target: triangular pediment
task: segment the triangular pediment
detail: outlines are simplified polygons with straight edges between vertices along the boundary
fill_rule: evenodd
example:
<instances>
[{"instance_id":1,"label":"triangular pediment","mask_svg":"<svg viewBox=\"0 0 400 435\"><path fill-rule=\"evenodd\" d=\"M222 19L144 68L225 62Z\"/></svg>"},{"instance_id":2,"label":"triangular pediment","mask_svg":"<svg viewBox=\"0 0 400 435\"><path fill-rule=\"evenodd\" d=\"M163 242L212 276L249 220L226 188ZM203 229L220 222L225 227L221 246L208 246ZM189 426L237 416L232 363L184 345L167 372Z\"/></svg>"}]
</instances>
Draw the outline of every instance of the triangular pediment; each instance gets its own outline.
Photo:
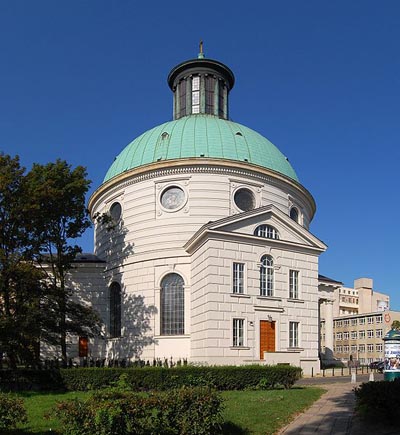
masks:
<instances>
[{"instance_id":1,"label":"triangular pediment","mask_svg":"<svg viewBox=\"0 0 400 435\"><path fill-rule=\"evenodd\" d=\"M326 245L309 231L294 221L287 215L273 205L268 205L257 209L227 217L204 225L187 243L187 247L193 244L196 239L204 238L204 236L214 234L224 234L226 237L230 235L235 238L242 237L255 244L263 244L267 240L274 244L296 245L310 248L322 252L328 249ZM277 240L258 236L254 234L255 230L258 226L263 224L271 226L276 229L279 235L279 239Z\"/></svg>"}]
</instances>

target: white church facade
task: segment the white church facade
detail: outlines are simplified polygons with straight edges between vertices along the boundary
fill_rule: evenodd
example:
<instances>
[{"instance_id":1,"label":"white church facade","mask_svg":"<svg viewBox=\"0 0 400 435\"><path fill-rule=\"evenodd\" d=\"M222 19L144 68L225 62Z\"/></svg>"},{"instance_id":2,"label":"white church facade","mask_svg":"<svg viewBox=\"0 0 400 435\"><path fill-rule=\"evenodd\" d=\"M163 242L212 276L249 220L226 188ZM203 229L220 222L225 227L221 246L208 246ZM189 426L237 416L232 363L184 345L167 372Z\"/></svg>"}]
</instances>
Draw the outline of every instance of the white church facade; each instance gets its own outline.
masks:
<instances>
[{"instance_id":1,"label":"white church facade","mask_svg":"<svg viewBox=\"0 0 400 435\"><path fill-rule=\"evenodd\" d=\"M158 358L186 359L190 362L206 364L291 363L302 367L305 373L319 371L319 335L320 305L331 306L334 287L328 280L320 288L318 261L327 246L308 230L316 209L313 197L299 181L287 158L270 141L251 129L228 119L228 95L234 84L234 75L227 66L200 53L198 58L184 62L172 69L167 81L174 95L174 119L145 132L122 150L109 169L102 184L91 196L88 207L95 226L94 255L80 257L71 275L71 284L79 295L98 310L105 323L103 338L89 340L89 354L94 357L154 360ZM69 352L71 357L77 356L77 342L71 338ZM106 223L97 217L110 216Z\"/></svg>"}]
</instances>

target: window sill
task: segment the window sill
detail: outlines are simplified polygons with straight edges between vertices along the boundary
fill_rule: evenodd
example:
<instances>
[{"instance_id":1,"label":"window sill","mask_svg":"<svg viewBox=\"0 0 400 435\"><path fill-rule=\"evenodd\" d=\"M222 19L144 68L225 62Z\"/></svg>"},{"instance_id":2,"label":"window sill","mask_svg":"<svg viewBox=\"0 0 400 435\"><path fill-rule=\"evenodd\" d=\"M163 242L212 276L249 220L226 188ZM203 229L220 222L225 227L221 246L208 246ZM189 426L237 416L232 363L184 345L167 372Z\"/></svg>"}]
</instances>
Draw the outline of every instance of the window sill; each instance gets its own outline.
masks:
<instances>
[{"instance_id":1,"label":"window sill","mask_svg":"<svg viewBox=\"0 0 400 435\"><path fill-rule=\"evenodd\" d=\"M257 296L257 299L262 300L279 301L282 301L282 298L278 297L270 296L264 296L261 295Z\"/></svg>"},{"instance_id":2,"label":"window sill","mask_svg":"<svg viewBox=\"0 0 400 435\"><path fill-rule=\"evenodd\" d=\"M231 293L230 295L231 297L244 298L250 298L251 296L247 294L241 293Z\"/></svg>"},{"instance_id":3,"label":"window sill","mask_svg":"<svg viewBox=\"0 0 400 435\"><path fill-rule=\"evenodd\" d=\"M230 349L233 350L250 350L250 347L244 346L231 346Z\"/></svg>"},{"instance_id":4,"label":"window sill","mask_svg":"<svg viewBox=\"0 0 400 435\"><path fill-rule=\"evenodd\" d=\"M190 338L190 335L188 334L181 335L183 334L179 335L158 335L153 337L156 339L181 339Z\"/></svg>"},{"instance_id":5,"label":"window sill","mask_svg":"<svg viewBox=\"0 0 400 435\"><path fill-rule=\"evenodd\" d=\"M305 301L301 299L293 298L288 298L287 301L290 302L295 303L299 303L304 304Z\"/></svg>"},{"instance_id":6,"label":"window sill","mask_svg":"<svg viewBox=\"0 0 400 435\"><path fill-rule=\"evenodd\" d=\"M299 353L304 350L304 348L298 347L291 347L287 348L288 352L292 352Z\"/></svg>"}]
</instances>

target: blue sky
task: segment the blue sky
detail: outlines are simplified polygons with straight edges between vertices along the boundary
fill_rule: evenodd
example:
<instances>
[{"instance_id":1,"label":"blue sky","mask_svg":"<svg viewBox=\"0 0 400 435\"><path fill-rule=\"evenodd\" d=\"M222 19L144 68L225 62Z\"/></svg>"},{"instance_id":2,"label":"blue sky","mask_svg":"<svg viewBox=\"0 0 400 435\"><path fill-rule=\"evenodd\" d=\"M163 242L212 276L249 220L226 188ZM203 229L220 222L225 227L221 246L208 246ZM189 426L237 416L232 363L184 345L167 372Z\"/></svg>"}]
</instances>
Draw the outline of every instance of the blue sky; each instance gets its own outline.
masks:
<instances>
[{"instance_id":1,"label":"blue sky","mask_svg":"<svg viewBox=\"0 0 400 435\"><path fill-rule=\"evenodd\" d=\"M359 277L373 277L375 290L390 293L393 309L400 310L400 293L398 276L400 237L397 222L400 212L399 196L400 130L399 114L400 90L400 2L396 0L374 1L365 0L247 1L157 2L85 0L0 0L0 150L11 155L18 154L27 168L34 162L46 163L60 157L75 165L86 165L94 190L101 182L114 157L133 139L146 130L172 118L172 97L165 80L171 68L182 61L197 56L199 40L203 38L206 56L222 61L235 72L236 82L230 101L230 118L263 134L288 156L302 183L313 195L317 203L317 212L310 230L330 247L320 260L320 272L350 286ZM92 251L92 233L88 232L80 242L85 251Z\"/></svg>"}]
</instances>

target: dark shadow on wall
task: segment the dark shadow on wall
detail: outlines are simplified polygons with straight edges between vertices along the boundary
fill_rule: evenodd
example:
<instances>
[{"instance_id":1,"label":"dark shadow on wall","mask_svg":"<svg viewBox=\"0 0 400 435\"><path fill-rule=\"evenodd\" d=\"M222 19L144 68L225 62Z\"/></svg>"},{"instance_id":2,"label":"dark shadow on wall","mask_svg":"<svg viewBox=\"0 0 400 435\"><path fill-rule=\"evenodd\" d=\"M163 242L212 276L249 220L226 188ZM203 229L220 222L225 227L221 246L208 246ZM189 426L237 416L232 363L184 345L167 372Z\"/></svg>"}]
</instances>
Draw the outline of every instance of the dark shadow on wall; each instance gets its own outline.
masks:
<instances>
[{"instance_id":1,"label":"dark shadow on wall","mask_svg":"<svg viewBox=\"0 0 400 435\"><path fill-rule=\"evenodd\" d=\"M124 326L122 330L122 337L115 339L109 341L108 348L108 359L125 359L129 360L141 358L140 357L145 347L157 343L152 335L146 334L152 330L150 323L152 317L156 314L158 309L153 305L146 305L144 301L144 297L141 295L124 294L122 304L122 323Z\"/></svg>"}]
</instances>

